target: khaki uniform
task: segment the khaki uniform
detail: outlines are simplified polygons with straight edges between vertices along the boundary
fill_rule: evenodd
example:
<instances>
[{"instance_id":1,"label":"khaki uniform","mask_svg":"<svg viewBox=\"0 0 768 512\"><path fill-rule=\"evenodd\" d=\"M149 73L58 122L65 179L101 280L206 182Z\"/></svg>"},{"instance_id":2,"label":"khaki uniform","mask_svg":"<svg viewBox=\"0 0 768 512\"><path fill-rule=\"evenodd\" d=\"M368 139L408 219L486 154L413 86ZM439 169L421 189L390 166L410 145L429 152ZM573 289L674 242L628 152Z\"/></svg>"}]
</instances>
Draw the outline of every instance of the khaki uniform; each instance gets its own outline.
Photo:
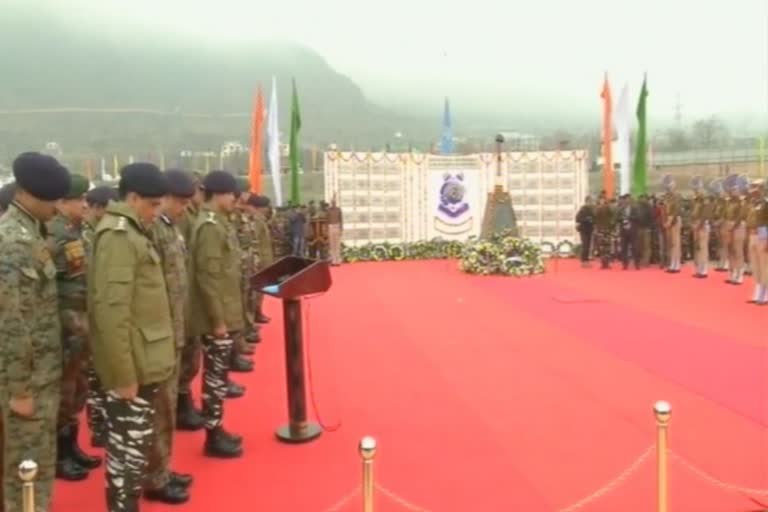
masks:
<instances>
[{"instance_id":1,"label":"khaki uniform","mask_svg":"<svg viewBox=\"0 0 768 512\"><path fill-rule=\"evenodd\" d=\"M154 434L154 401L160 385L173 375L176 359L176 349L170 305L161 258L149 234L130 208L122 203L110 203L105 216L99 224L94 241L94 255L88 272L88 304L94 365L106 392L106 410L109 435L106 452L107 505L110 511L137 510L147 464L148 453ZM138 395L132 399L121 398L114 390L138 384Z\"/></svg>"},{"instance_id":2,"label":"khaki uniform","mask_svg":"<svg viewBox=\"0 0 768 512\"><path fill-rule=\"evenodd\" d=\"M231 353L233 337L245 328L241 290L241 257L236 232L226 215L204 205L195 221L192 232L190 267L191 267L190 316L191 336L202 336L204 357L203 392L203 413L207 429L212 430L221 426L223 419L223 400L226 396L228 367ZM229 333L226 339L217 338L213 333L219 326L226 326Z\"/></svg>"},{"instance_id":3,"label":"khaki uniform","mask_svg":"<svg viewBox=\"0 0 768 512\"><path fill-rule=\"evenodd\" d=\"M162 266L168 292L176 351L176 362L173 373L161 383L152 405L155 411L154 422L154 438L149 454L146 483L148 489L161 489L170 482L170 464L177 407L179 370L181 363L181 355L186 342L185 324L188 301L188 280L186 243L181 231L168 217L163 215L152 227L151 234L162 260Z\"/></svg>"},{"instance_id":4,"label":"khaki uniform","mask_svg":"<svg viewBox=\"0 0 768 512\"><path fill-rule=\"evenodd\" d=\"M731 231L729 247L729 259L730 277L729 282L736 284L740 284L743 282L745 258L744 251L744 247L746 236L746 227L745 223L747 214L747 209L745 201L739 198L733 198L729 201L726 211L726 225Z\"/></svg>"},{"instance_id":5,"label":"khaki uniform","mask_svg":"<svg viewBox=\"0 0 768 512\"><path fill-rule=\"evenodd\" d=\"M255 305L249 279L256 272L255 249L256 234L252 217L244 212L237 211L229 216L230 221L236 232L240 251L241 281L240 280L241 299L243 306L243 322L246 330L250 331L255 324ZM236 353L242 353L248 349L244 334L242 333L235 338L235 349Z\"/></svg>"},{"instance_id":6,"label":"khaki uniform","mask_svg":"<svg viewBox=\"0 0 768 512\"><path fill-rule=\"evenodd\" d=\"M706 198L698 195L693 202L691 214L691 218L694 241L694 261L697 275L702 276L708 275L709 257L709 249L710 233L714 210L712 203Z\"/></svg>"},{"instance_id":7,"label":"khaki uniform","mask_svg":"<svg viewBox=\"0 0 768 512\"><path fill-rule=\"evenodd\" d=\"M714 228L717 234L717 270L723 271L728 269L728 252L731 241L731 231L726 224L726 213L728 209L729 198L723 197L718 197L715 201L715 206L712 215L714 222Z\"/></svg>"},{"instance_id":8,"label":"khaki uniform","mask_svg":"<svg viewBox=\"0 0 768 512\"><path fill-rule=\"evenodd\" d=\"M57 302L56 269L45 239L45 227L20 205L12 203L0 219L0 378L4 384L0 390L0 407L4 432L3 447L3 490L5 511L22 511L21 484L18 477L18 466L24 459L32 459L39 465L35 485L35 502L39 510L49 510L55 472L56 446L56 428L62 370L61 329ZM34 401L34 411L31 417L21 417L10 410L9 399L30 396Z\"/></svg>"},{"instance_id":9,"label":"khaki uniform","mask_svg":"<svg viewBox=\"0 0 768 512\"><path fill-rule=\"evenodd\" d=\"M188 308L185 326L186 335L188 339L181 351L181 358L179 372L179 379L178 390L179 394L190 394L190 385L199 372L202 358L201 354L202 350L200 337L192 335L191 316ZM187 264L188 278L191 278L189 260L189 249L191 246L192 230L199 214L199 210L191 205L182 220L178 223L178 227L184 238L188 250L187 259ZM188 298L188 307L191 299Z\"/></svg>"},{"instance_id":10,"label":"khaki uniform","mask_svg":"<svg viewBox=\"0 0 768 512\"><path fill-rule=\"evenodd\" d=\"M668 240L667 255L670 271L679 271L681 267L682 250L681 243L682 215L680 196L677 193L669 192L664 197L666 239Z\"/></svg>"}]
</instances>

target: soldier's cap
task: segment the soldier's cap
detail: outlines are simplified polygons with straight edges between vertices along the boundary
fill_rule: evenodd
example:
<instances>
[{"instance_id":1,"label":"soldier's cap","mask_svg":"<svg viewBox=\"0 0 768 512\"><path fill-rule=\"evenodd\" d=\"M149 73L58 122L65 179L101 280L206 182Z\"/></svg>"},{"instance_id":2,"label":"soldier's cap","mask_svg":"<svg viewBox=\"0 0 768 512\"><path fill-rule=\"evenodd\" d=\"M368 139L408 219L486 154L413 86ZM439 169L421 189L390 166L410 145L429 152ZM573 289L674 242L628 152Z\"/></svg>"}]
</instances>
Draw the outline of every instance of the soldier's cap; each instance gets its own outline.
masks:
<instances>
[{"instance_id":1,"label":"soldier's cap","mask_svg":"<svg viewBox=\"0 0 768 512\"><path fill-rule=\"evenodd\" d=\"M247 204L253 207L258 208L264 208L269 207L271 203L269 197L256 195L252 195L247 199Z\"/></svg>"},{"instance_id":2,"label":"soldier's cap","mask_svg":"<svg viewBox=\"0 0 768 512\"><path fill-rule=\"evenodd\" d=\"M53 157L34 152L28 152L20 155L13 161L13 172L18 188L22 189L38 199L45 201L56 201L66 196L70 188L71 180L68 170L64 167Z\"/></svg>"},{"instance_id":3,"label":"soldier's cap","mask_svg":"<svg viewBox=\"0 0 768 512\"><path fill-rule=\"evenodd\" d=\"M92 206L97 206L106 207L110 201L115 201L119 200L119 196L117 192L113 187L107 186L98 186L87 192L86 197L87 203Z\"/></svg>"},{"instance_id":4,"label":"soldier's cap","mask_svg":"<svg viewBox=\"0 0 768 512\"><path fill-rule=\"evenodd\" d=\"M180 169L170 169L165 172L165 176L168 183L168 194L175 197L186 198L190 198L194 196L196 191L196 182L192 175Z\"/></svg>"},{"instance_id":5,"label":"soldier's cap","mask_svg":"<svg viewBox=\"0 0 768 512\"><path fill-rule=\"evenodd\" d=\"M237 182L231 174L225 171L219 170L213 170L203 179L203 187L206 192L213 194L236 194L238 191L238 187Z\"/></svg>"},{"instance_id":6,"label":"soldier's cap","mask_svg":"<svg viewBox=\"0 0 768 512\"><path fill-rule=\"evenodd\" d=\"M5 210L9 207L14 198L16 190L16 182L11 182L4 185L0 188L0 209Z\"/></svg>"},{"instance_id":7,"label":"soldier's cap","mask_svg":"<svg viewBox=\"0 0 768 512\"><path fill-rule=\"evenodd\" d=\"M72 173L70 176L71 180L71 183L69 191L65 197L65 199L79 199L83 197L88 191L90 187L90 183L88 179L81 175Z\"/></svg>"},{"instance_id":8,"label":"soldier's cap","mask_svg":"<svg viewBox=\"0 0 768 512\"><path fill-rule=\"evenodd\" d=\"M158 167L150 163L135 163L125 166L121 171L121 176L118 187L120 196L124 197L127 193L132 192L142 197L149 198L159 198L165 196L168 192L168 184L165 177Z\"/></svg>"}]
</instances>

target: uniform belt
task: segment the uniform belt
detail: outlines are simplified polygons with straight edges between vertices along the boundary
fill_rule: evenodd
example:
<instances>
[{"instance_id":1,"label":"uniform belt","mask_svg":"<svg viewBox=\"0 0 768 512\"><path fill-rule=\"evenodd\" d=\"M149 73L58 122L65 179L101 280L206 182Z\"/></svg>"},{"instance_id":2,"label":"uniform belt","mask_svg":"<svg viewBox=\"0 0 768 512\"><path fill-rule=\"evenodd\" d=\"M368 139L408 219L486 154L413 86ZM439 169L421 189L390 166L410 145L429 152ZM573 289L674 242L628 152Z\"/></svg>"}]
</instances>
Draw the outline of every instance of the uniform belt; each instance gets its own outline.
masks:
<instances>
[{"instance_id":1,"label":"uniform belt","mask_svg":"<svg viewBox=\"0 0 768 512\"><path fill-rule=\"evenodd\" d=\"M79 311L86 311L87 307L87 302L86 298L59 298L59 305L61 309L67 309Z\"/></svg>"}]
</instances>

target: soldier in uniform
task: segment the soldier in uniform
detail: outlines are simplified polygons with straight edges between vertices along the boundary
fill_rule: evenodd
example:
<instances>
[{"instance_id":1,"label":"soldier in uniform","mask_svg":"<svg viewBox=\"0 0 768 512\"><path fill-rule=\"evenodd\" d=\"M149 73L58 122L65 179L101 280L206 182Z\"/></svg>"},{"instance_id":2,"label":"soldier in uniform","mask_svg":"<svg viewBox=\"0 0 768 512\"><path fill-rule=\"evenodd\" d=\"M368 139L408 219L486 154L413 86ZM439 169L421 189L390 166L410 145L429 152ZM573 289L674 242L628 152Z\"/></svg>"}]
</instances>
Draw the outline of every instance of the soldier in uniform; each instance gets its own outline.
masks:
<instances>
[{"instance_id":1,"label":"soldier in uniform","mask_svg":"<svg viewBox=\"0 0 768 512\"><path fill-rule=\"evenodd\" d=\"M675 182L671 175L666 175L663 180L663 184L666 190L664 198L664 210L665 226L668 253L667 258L668 264L667 273L679 273L681 269L682 250L681 241L682 218L681 199L679 195L675 191Z\"/></svg>"},{"instance_id":2,"label":"soldier in uniform","mask_svg":"<svg viewBox=\"0 0 768 512\"><path fill-rule=\"evenodd\" d=\"M274 262L273 243L271 233L267 219L268 212L270 211L270 199L265 196L252 196L248 202L249 206L253 209L252 218L255 235L255 270L259 271L269 266ZM266 324L270 322L270 318L265 315L263 311L263 304L264 296L262 293L252 290L255 309L255 321L259 324Z\"/></svg>"},{"instance_id":3,"label":"soldier in uniform","mask_svg":"<svg viewBox=\"0 0 768 512\"><path fill-rule=\"evenodd\" d=\"M755 304L760 305L768 305L768 200L766 197L766 184L764 181L760 192L761 198L761 203L757 211L757 224L756 241L753 254L753 276L756 282L760 287L760 294L756 297Z\"/></svg>"},{"instance_id":4,"label":"soldier in uniform","mask_svg":"<svg viewBox=\"0 0 768 512\"><path fill-rule=\"evenodd\" d=\"M575 218L576 228L579 234L581 242L581 253L580 258L582 268L590 268L591 247L592 237L594 232L595 210L592 197L587 196L584 203L579 210ZM334 253L332 248L332 262L333 264ZM329 238L330 236L330 225L329 227Z\"/></svg>"},{"instance_id":5,"label":"soldier in uniform","mask_svg":"<svg viewBox=\"0 0 768 512\"><path fill-rule=\"evenodd\" d=\"M177 223L183 218L191 199L195 194L195 182L191 176L180 170L169 170L164 173L168 184L168 195L165 199L160 217L151 227L151 236L160 255L168 291L176 350L176 362L173 375L161 383L152 405L155 411L154 422L154 437L149 451L147 475L143 496L148 500L172 504L181 504L189 500L188 489L192 482L192 476L173 472L170 466L177 407L180 360L182 351L186 341L185 326L188 301L188 283L186 242Z\"/></svg>"},{"instance_id":6,"label":"soldier in uniform","mask_svg":"<svg viewBox=\"0 0 768 512\"><path fill-rule=\"evenodd\" d=\"M744 276L744 242L746 235L746 225L745 225L747 210L745 200L741 197L742 189L739 177L735 177L730 186L731 197L726 210L726 224L730 230L729 259L730 277L725 283L735 285L742 285Z\"/></svg>"},{"instance_id":7,"label":"soldier in uniform","mask_svg":"<svg viewBox=\"0 0 768 512\"><path fill-rule=\"evenodd\" d=\"M183 431L197 431L204 428L204 419L200 410L196 408L191 393L191 383L195 377L199 373L202 356L201 341L199 337L190 335L191 331L189 312L187 312L186 327L187 339L181 353L179 377L176 428ZM187 208L183 218L179 220L177 224L183 235L186 243L188 249L191 243L191 232L204 200L204 194L202 186L202 175L194 172L195 186L195 194Z\"/></svg>"},{"instance_id":8,"label":"soldier in uniform","mask_svg":"<svg viewBox=\"0 0 768 512\"><path fill-rule=\"evenodd\" d=\"M63 480L78 481L87 478L89 471L99 466L102 459L85 454L78 445L79 416L85 407L88 385L85 370L89 360L89 335L86 302L87 242L83 235L83 226L86 209L85 196L90 184L86 178L76 174L71 176L71 186L68 194L57 206L58 214L48 225L52 255L56 267L59 310L62 333L61 340L64 359L58 422L57 455L56 477Z\"/></svg>"},{"instance_id":9,"label":"soldier in uniform","mask_svg":"<svg viewBox=\"0 0 768 512\"><path fill-rule=\"evenodd\" d=\"M250 277L255 271L254 265L255 235L254 228L251 216L247 210L247 203L251 195L248 180L244 178L237 178L239 191L234 210L230 215L230 221L235 228L240 249L241 261L241 298L243 306L243 320L245 328L235 339L230 361L230 371L244 373L253 371L254 366L252 361L242 356L254 354L254 349L248 344L247 339L255 340L257 329L254 316L255 307L251 295Z\"/></svg>"},{"instance_id":10,"label":"soldier in uniform","mask_svg":"<svg viewBox=\"0 0 768 512\"><path fill-rule=\"evenodd\" d=\"M629 194L625 194L620 199L617 215L620 243L620 256L623 269L628 270L630 261L630 253L636 270L640 268L640 255L638 245L638 231L639 213Z\"/></svg>"},{"instance_id":11,"label":"soldier in uniform","mask_svg":"<svg viewBox=\"0 0 768 512\"><path fill-rule=\"evenodd\" d=\"M712 204L709 197L704 192L704 181L699 177L695 177L692 181L692 186L695 196L692 203L691 214L691 221L694 239L694 255L695 273L692 275L696 278L708 278L710 230L713 212Z\"/></svg>"},{"instance_id":12,"label":"soldier in uniform","mask_svg":"<svg viewBox=\"0 0 768 512\"><path fill-rule=\"evenodd\" d=\"M595 240L598 256L601 262L601 269L609 269L613 253L613 244L615 221L615 211L607 201L605 197L601 196L598 201L598 204L595 213L595 223L596 233Z\"/></svg>"},{"instance_id":13,"label":"soldier in uniform","mask_svg":"<svg viewBox=\"0 0 768 512\"><path fill-rule=\"evenodd\" d=\"M86 401L86 416L91 434L91 446L102 448L106 446L106 427L105 396L94 368L92 358L89 352L87 361L82 367L88 386ZM112 187L98 186L88 191L85 196L88 208L86 216L81 225L82 229L82 236L86 251L86 260L90 262L92 245L97 225L106 212L106 208L111 201L118 201L119 197Z\"/></svg>"},{"instance_id":14,"label":"soldier in uniform","mask_svg":"<svg viewBox=\"0 0 768 512\"><path fill-rule=\"evenodd\" d=\"M36 153L25 153L14 159L13 172L17 186L14 200L0 219L0 359L0 378L2 382L0 404L4 434L3 445L3 492L5 511L22 511L22 489L17 474L22 460L32 459L39 465L34 489L36 506L41 510L49 510L55 474L57 421L62 367L61 329L57 303L56 270L46 240L47 234L45 224L56 214L56 201L67 195L70 185L70 174L54 158Z\"/></svg>"},{"instance_id":15,"label":"soldier in uniform","mask_svg":"<svg viewBox=\"0 0 768 512\"><path fill-rule=\"evenodd\" d=\"M205 419L206 437L204 452L209 457L230 458L239 457L242 453L242 438L227 432L223 427L223 400L226 396L228 383L228 367L234 337L244 328L241 292L241 278L240 251L236 232L229 220L229 215L234 209L237 184L233 176L224 171L211 171L203 181L206 200L192 229L192 239L190 247L191 282L190 299L191 336L202 336L204 357L203 366L203 415Z\"/></svg>"},{"instance_id":16,"label":"soldier in uniform","mask_svg":"<svg viewBox=\"0 0 768 512\"><path fill-rule=\"evenodd\" d=\"M752 299L747 302L763 305L768 301L768 296L765 284L767 279L763 273L765 264L765 249L764 244L760 239L759 229L765 204L762 186L762 182L758 181L752 183L750 194L750 199L746 219L746 228L748 239L750 260L752 263L752 273L755 286Z\"/></svg>"},{"instance_id":17,"label":"soldier in uniform","mask_svg":"<svg viewBox=\"0 0 768 512\"><path fill-rule=\"evenodd\" d=\"M16 186L15 182L10 182L0 187L0 214L4 213L8 208L13 200L15 194Z\"/></svg>"},{"instance_id":18,"label":"soldier in uniform","mask_svg":"<svg viewBox=\"0 0 768 512\"><path fill-rule=\"evenodd\" d=\"M93 246L93 255L88 274L88 305L94 366L106 393L106 411L109 436L106 449L106 499L108 512L138 512L142 486L146 473L148 451L154 437L154 405L160 385L172 376L177 359L170 305L161 259L148 231L157 218L168 188L166 179L156 166L146 163L134 163L123 168L119 185L120 202L110 204L96 231Z\"/></svg>"},{"instance_id":19,"label":"soldier in uniform","mask_svg":"<svg viewBox=\"0 0 768 512\"><path fill-rule=\"evenodd\" d=\"M731 209L731 200L723 183L716 190L719 196L716 200L713 215L718 237L718 263L716 269L717 272L723 272L728 271L729 255L730 246L732 238L732 227L727 219L729 210Z\"/></svg>"},{"instance_id":20,"label":"soldier in uniform","mask_svg":"<svg viewBox=\"0 0 768 512\"><path fill-rule=\"evenodd\" d=\"M342 250L343 216L342 210L337 204L335 194L327 211L328 226L329 250L331 264L335 266L342 264Z\"/></svg>"}]
</instances>

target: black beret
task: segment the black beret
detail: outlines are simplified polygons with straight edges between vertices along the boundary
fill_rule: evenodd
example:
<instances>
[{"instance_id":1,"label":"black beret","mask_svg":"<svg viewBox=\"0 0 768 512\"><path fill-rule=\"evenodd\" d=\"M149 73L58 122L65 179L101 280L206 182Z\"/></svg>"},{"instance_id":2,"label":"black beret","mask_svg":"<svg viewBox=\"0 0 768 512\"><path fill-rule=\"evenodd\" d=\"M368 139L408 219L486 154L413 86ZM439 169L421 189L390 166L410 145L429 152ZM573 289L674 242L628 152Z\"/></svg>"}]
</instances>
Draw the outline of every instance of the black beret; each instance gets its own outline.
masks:
<instances>
[{"instance_id":1,"label":"black beret","mask_svg":"<svg viewBox=\"0 0 768 512\"><path fill-rule=\"evenodd\" d=\"M16 186L15 182L11 182L4 185L0 188L0 210L6 210L9 206L13 200L15 195L16 190Z\"/></svg>"},{"instance_id":2,"label":"black beret","mask_svg":"<svg viewBox=\"0 0 768 512\"><path fill-rule=\"evenodd\" d=\"M216 170L211 172L203 179L203 186L206 191L212 194L225 194L232 193L234 194L238 192L238 184L234 177L226 171Z\"/></svg>"},{"instance_id":3,"label":"black beret","mask_svg":"<svg viewBox=\"0 0 768 512\"><path fill-rule=\"evenodd\" d=\"M168 183L168 194L172 196L184 198L190 198L194 196L196 189L195 179L188 173L182 170L176 169L170 169L165 172L165 176Z\"/></svg>"},{"instance_id":4,"label":"black beret","mask_svg":"<svg viewBox=\"0 0 768 512\"><path fill-rule=\"evenodd\" d=\"M58 200L66 196L69 190L71 181L69 172L54 158L50 156L32 152L28 152L18 156L13 163L13 173L19 188L24 190L33 196L44 201L53 201Z\"/></svg>"},{"instance_id":5,"label":"black beret","mask_svg":"<svg viewBox=\"0 0 768 512\"><path fill-rule=\"evenodd\" d=\"M256 208L260 208L269 207L271 203L269 198L265 196L252 195L247 199L247 204L251 206Z\"/></svg>"},{"instance_id":6,"label":"black beret","mask_svg":"<svg viewBox=\"0 0 768 512\"><path fill-rule=\"evenodd\" d=\"M131 191L142 197L151 198L157 198L165 196L168 192L168 184L165 177L158 167L150 163L134 163L123 167L119 184L119 192L123 196Z\"/></svg>"},{"instance_id":7,"label":"black beret","mask_svg":"<svg viewBox=\"0 0 768 512\"><path fill-rule=\"evenodd\" d=\"M90 183L88 179L83 176L79 174L70 174L71 182L70 189L68 193L65 197L67 199L78 199L85 195L90 187Z\"/></svg>"},{"instance_id":8,"label":"black beret","mask_svg":"<svg viewBox=\"0 0 768 512\"><path fill-rule=\"evenodd\" d=\"M92 189L86 194L86 202L90 205L106 207L110 201L117 201L119 198L117 191L113 188L108 186L100 186Z\"/></svg>"}]
</instances>

